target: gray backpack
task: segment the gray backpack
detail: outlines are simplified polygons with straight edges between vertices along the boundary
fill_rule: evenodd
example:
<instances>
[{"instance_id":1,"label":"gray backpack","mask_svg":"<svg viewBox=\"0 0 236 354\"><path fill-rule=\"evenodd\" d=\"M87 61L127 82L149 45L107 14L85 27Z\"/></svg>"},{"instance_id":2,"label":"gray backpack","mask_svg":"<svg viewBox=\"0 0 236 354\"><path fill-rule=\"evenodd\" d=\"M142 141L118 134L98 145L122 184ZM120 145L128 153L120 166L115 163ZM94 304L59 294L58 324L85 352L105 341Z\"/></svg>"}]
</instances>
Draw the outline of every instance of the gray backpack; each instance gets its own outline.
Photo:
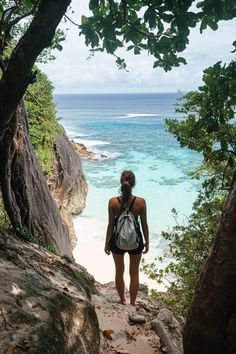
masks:
<instances>
[{"instance_id":1,"label":"gray backpack","mask_svg":"<svg viewBox=\"0 0 236 354\"><path fill-rule=\"evenodd\" d=\"M125 208L125 207L126 206L122 205L125 209L121 214L119 217L115 226L115 231L114 229L116 243L117 247L121 249L126 251L136 249L139 245L138 224L138 223L135 217L131 212L130 210L132 207L136 198L135 196L129 208ZM118 197L118 201L120 202L120 200Z\"/></svg>"}]
</instances>

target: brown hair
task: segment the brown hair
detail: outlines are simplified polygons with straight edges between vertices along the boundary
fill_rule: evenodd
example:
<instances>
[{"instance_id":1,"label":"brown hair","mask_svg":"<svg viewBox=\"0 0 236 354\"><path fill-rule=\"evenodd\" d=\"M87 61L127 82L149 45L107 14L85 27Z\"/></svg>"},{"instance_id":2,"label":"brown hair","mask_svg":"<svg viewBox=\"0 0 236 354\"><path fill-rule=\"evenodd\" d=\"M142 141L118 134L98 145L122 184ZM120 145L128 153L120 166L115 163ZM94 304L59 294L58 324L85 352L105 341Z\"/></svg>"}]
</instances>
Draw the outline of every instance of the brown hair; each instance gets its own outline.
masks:
<instances>
[{"instance_id":1,"label":"brown hair","mask_svg":"<svg viewBox=\"0 0 236 354\"><path fill-rule=\"evenodd\" d=\"M128 201L129 197L131 194L132 189L135 185L135 176L133 172L128 170L127 171L123 171L120 178L121 187L122 199L122 204L124 204Z\"/></svg>"}]
</instances>

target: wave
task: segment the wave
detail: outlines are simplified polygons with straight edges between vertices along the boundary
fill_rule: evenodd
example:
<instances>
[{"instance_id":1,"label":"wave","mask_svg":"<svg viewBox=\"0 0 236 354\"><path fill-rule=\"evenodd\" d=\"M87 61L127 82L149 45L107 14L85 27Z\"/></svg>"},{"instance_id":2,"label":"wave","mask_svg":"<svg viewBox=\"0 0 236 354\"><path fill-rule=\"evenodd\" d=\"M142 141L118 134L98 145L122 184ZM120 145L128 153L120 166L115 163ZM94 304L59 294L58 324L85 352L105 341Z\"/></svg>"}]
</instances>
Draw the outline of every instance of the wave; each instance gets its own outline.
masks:
<instances>
[{"instance_id":1,"label":"wave","mask_svg":"<svg viewBox=\"0 0 236 354\"><path fill-rule=\"evenodd\" d=\"M102 161L107 160L112 160L117 158L123 154L116 152L111 153L113 152L102 151L94 150L89 149L93 154L94 158L91 160L94 162ZM85 157L81 157L86 159L88 159Z\"/></svg>"},{"instance_id":2,"label":"wave","mask_svg":"<svg viewBox=\"0 0 236 354\"><path fill-rule=\"evenodd\" d=\"M121 153L117 152L112 152L114 153L104 151L103 152L95 153L96 155L96 159L97 157L98 161L108 160L112 160L117 158L122 155Z\"/></svg>"},{"instance_id":3,"label":"wave","mask_svg":"<svg viewBox=\"0 0 236 354\"><path fill-rule=\"evenodd\" d=\"M89 134L79 132L75 130L68 128L64 126L66 133L69 138L69 139L76 140L74 139L79 139L81 137L89 136Z\"/></svg>"},{"instance_id":4,"label":"wave","mask_svg":"<svg viewBox=\"0 0 236 354\"><path fill-rule=\"evenodd\" d=\"M128 118L143 117L152 117L157 116L157 114L151 113L128 113L128 114L116 117L119 118Z\"/></svg>"},{"instance_id":5,"label":"wave","mask_svg":"<svg viewBox=\"0 0 236 354\"><path fill-rule=\"evenodd\" d=\"M75 142L83 144L88 148L104 145L109 145L110 143L110 142L99 140L89 140L76 138L79 136L77 134L77 137L73 139Z\"/></svg>"}]
</instances>

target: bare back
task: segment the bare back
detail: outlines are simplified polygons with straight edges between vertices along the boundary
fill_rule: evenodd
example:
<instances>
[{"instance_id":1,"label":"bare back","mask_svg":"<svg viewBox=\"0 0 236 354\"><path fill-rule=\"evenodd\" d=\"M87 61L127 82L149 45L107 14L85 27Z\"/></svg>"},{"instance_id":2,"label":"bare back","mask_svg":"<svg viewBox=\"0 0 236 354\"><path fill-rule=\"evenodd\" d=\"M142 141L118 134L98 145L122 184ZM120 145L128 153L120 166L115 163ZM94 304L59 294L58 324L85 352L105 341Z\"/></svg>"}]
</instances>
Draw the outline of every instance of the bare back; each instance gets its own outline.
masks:
<instances>
[{"instance_id":1,"label":"bare back","mask_svg":"<svg viewBox=\"0 0 236 354\"><path fill-rule=\"evenodd\" d=\"M140 197L136 197L136 198L131 210L132 214L136 217L141 216L143 209L145 208L146 204L144 199ZM121 207L121 205L116 196L110 199L110 201L109 206L112 210L114 217L119 217L119 216L123 210ZM131 196L129 200L125 205L126 208L129 208L134 198L134 196Z\"/></svg>"}]
</instances>

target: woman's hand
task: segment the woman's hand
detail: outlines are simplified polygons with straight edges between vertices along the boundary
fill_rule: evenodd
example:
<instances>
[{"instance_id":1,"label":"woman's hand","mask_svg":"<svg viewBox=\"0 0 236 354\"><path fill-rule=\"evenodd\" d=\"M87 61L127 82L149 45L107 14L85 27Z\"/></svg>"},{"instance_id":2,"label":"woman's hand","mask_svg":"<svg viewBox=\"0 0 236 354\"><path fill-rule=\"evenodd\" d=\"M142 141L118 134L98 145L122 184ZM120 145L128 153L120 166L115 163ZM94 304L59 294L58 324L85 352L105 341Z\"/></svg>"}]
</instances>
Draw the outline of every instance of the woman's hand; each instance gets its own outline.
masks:
<instances>
[{"instance_id":1,"label":"woman's hand","mask_svg":"<svg viewBox=\"0 0 236 354\"><path fill-rule=\"evenodd\" d=\"M105 246L104 250L107 255L111 255L109 254L111 253L109 245L105 245Z\"/></svg>"},{"instance_id":2,"label":"woman's hand","mask_svg":"<svg viewBox=\"0 0 236 354\"><path fill-rule=\"evenodd\" d=\"M149 243L144 243L144 249L142 253L145 254L149 251Z\"/></svg>"}]
</instances>

